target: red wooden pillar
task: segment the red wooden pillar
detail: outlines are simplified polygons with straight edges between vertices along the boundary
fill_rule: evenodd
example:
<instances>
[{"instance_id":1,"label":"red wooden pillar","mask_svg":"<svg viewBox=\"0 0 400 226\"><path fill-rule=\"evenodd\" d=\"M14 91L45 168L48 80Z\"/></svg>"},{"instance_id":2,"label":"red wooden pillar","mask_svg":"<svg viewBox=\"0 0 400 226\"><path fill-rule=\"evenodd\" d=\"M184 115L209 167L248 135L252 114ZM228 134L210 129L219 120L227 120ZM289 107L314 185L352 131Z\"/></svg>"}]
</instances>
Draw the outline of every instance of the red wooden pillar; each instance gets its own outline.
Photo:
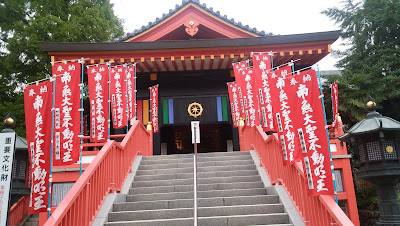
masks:
<instances>
[{"instance_id":1,"label":"red wooden pillar","mask_svg":"<svg viewBox=\"0 0 400 226\"><path fill-rule=\"evenodd\" d=\"M331 145L334 144L336 145L336 151L332 151L332 154L334 169L340 169L341 171L343 186L343 192L338 192L338 200L345 200L346 202L347 215L354 224L354 225L359 226L360 224L358 211L355 194L353 179L351 167L350 163L351 155L347 154L347 149L345 145L342 146L340 141L337 139L331 139L330 142ZM336 138L344 133L342 129L343 123L338 115L337 126L334 130L335 136Z\"/></svg>"}]
</instances>

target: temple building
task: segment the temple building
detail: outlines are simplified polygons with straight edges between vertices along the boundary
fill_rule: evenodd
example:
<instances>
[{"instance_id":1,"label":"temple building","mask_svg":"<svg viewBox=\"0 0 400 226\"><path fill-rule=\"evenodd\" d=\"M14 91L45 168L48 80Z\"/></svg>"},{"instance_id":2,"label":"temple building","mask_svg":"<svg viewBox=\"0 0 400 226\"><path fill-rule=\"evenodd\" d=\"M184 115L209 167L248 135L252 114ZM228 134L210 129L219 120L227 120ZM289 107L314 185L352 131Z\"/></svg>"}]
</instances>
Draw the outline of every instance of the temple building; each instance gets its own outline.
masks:
<instances>
[{"instance_id":1,"label":"temple building","mask_svg":"<svg viewBox=\"0 0 400 226\"><path fill-rule=\"evenodd\" d=\"M331 52L331 44L338 39L340 31L287 35L274 35L246 26L215 11L196 1L183 1L182 5L178 6L167 14L140 29L109 42L101 43L54 43L42 42L40 47L52 57L52 61L87 58L86 64L91 64L112 61L116 64L137 62L137 93L138 97L137 106L138 112L137 116L145 125L149 120L149 94L148 87L159 84L159 104L160 133L156 133L154 137L154 154L175 154L192 152L190 132L190 120L200 120L202 142L199 147L199 152L239 150L239 144L237 130L233 129L229 105L228 93L226 83L234 80L234 75L232 69L232 63L243 61L250 59L252 52L273 52L273 62L275 67L296 59L295 66L296 70L315 64ZM195 102L199 103L203 108L202 114L195 118L188 114L188 105Z\"/></svg>"},{"instance_id":2,"label":"temple building","mask_svg":"<svg viewBox=\"0 0 400 226\"><path fill-rule=\"evenodd\" d=\"M149 87L159 84L159 93L158 100L159 132L153 134L153 155L182 154L193 153L193 148L190 122L194 120L200 121L201 141L198 147L198 152L225 152L242 151L238 128L233 127L227 86L227 82L235 81L232 63L250 60L253 52L271 52L274 67L295 60L295 71L314 65L331 52L331 46L339 37L341 31L334 31L286 35L275 35L246 26L210 8L196 0L183 0L181 4L153 22L121 37L111 41L99 43L41 42L40 47L51 57L51 61L74 60L84 58L86 65L110 62L114 65L136 63L137 117L145 126L150 120ZM341 146L339 141L335 140L330 143L332 149L339 203L353 222L358 222L358 215L352 183L352 178L348 155L345 147ZM57 207L79 176L77 164L65 167L54 167L53 176L53 188L52 206ZM99 151L83 151L83 168L87 167ZM97 144L86 144L87 150L91 150ZM113 130L114 134L125 133L126 130ZM193 112L193 106L202 110Z\"/></svg>"}]
</instances>

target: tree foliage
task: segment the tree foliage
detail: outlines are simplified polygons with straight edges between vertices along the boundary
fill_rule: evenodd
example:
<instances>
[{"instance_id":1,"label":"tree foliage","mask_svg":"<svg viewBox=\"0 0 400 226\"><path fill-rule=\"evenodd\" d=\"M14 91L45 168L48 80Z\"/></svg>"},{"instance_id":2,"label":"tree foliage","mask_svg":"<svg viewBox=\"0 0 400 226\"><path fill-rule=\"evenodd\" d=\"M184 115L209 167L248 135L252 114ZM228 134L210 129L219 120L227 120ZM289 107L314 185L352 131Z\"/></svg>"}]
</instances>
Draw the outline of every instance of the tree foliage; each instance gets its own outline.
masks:
<instances>
[{"instance_id":1,"label":"tree foliage","mask_svg":"<svg viewBox=\"0 0 400 226\"><path fill-rule=\"evenodd\" d=\"M377 103L379 111L384 115L400 120L400 116L398 113L400 109L400 40L400 1L396 0L364 0L360 1L346 0L342 9L336 8L330 8L322 12L340 25L342 32L342 37L347 43L347 49L343 51L338 51L339 56L345 57L336 65L343 69L341 76L330 78L331 81L336 79L339 81L340 111L344 114L353 122L360 120L365 116L364 103L365 99L370 95L374 98Z\"/></svg>"},{"instance_id":2,"label":"tree foliage","mask_svg":"<svg viewBox=\"0 0 400 226\"><path fill-rule=\"evenodd\" d=\"M45 77L51 75L50 57L42 51L39 45L39 41L58 42L97 42L106 41L119 36L123 34L122 21L115 16L111 4L109 0L72 0L68 1L62 0L1 0L0 5L0 110L4 116L8 113L2 110L10 110L17 116L18 124L17 131L19 135L24 135L25 125L24 126L23 102L21 84L25 84Z\"/></svg>"}]
</instances>

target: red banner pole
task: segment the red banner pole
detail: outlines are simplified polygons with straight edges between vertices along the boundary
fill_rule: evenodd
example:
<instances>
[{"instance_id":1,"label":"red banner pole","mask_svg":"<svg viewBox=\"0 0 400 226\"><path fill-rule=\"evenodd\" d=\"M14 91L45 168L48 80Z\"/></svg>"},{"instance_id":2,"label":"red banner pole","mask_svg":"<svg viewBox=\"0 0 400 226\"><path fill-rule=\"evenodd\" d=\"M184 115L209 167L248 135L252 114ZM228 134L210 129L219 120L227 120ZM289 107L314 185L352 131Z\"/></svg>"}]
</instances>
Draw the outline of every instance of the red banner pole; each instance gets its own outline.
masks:
<instances>
[{"instance_id":1,"label":"red banner pole","mask_svg":"<svg viewBox=\"0 0 400 226\"><path fill-rule=\"evenodd\" d=\"M108 104L109 108L108 115L108 140L110 140L111 124L111 63L109 60L108 64L109 74L108 83L107 81L108 85L109 92L108 99Z\"/></svg>"},{"instance_id":2,"label":"red banner pole","mask_svg":"<svg viewBox=\"0 0 400 226\"><path fill-rule=\"evenodd\" d=\"M49 218L51 214L51 200L52 174L52 165L54 141L54 117L55 99L55 92L56 82L56 78L54 75L53 82L53 88L52 92L53 98L52 103L52 107L51 112L52 112L51 134L51 139L50 158L50 162L49 179L48 198L47 218Z\"/></svg>"},{"instance_id":3,"label":"red banner pole","mask_svg":"<svg viewBox=\"0 0 400 226\"><path fill-rule=\"evenodd\" d=\"M127 68L127 64L124 64L125 71L124 75L125 73L125 82L126 86L125 91L126 107L127 123L126 129L126 133L128 133L129 129L129 113L128 96L128 84L127 71L128 73Z\"/></svg>"},{"instance_id":4,"label":"red banner pole","mask_svg":"<svg viewBox=\"0 0 400 226\"><path fill-rule=\"evenodd\" d=\"M134 120L137 120L137 85L136 78L137 80L136 71L136 62L134 65L134 76L135 88L134 92L135 96L135 115Z\"/></svg>"},{"instance_id":5,"label":"red banner pole","mask_svg":"<svg viewBox=\"0 0 400 226\"><path fill-rule=\"evenodd\" d=\"M149 87L149 119L151 123L152 121L152 103L151 98L152 100L151 96L152 98L152 92L151 94L152 87ZM154 130L154 126L152 123L152 131L153 129L152 133Z\"/></svg>"},{"instance_id":6,"label":"red banner pole","mask_svg":"<svg viewBox=\"0 0 400 226\"><path fill-rule=\"evenodd\" d=\"M335 200L338 205L338 200L336 188L336 184L334 172L334 168L333 164L331 151L330 146L329 134L327 125L327 121L326 117L324 101L322 89L320 72L319 67L317 64L317 71L318 79L320 94L324 116L326 133L328 144L330 161L331 165L331 169L332 173L333 184L335 199Z\"/></svg>"},{"instance_id":7,"label":"red banner pole","mask_svg":"<svg viewBox=\"0 0 400 226\"><path fill-rule=\"evenodd\" d=\"M81 96L80 101L81 99L81 108L78 110L82 113L80 114L81 120L81 125L80 142L80 155L79 159L80 169L79 174L81 177L82 173L82 160L83 142L83 113L84 109L83 102L83 98L84 78L84 58L82 58L81 61L81 82L79 86L80 86Z\"/></svg>"}]
</instances>

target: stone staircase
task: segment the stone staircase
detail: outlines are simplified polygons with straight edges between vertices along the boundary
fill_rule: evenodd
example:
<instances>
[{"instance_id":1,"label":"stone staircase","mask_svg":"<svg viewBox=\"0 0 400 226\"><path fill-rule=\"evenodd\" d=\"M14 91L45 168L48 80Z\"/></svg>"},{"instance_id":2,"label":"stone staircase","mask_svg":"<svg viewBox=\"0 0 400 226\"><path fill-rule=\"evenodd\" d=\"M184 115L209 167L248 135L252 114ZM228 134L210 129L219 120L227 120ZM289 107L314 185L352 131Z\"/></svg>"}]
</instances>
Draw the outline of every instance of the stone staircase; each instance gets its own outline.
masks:
<instances>
[{"instance_id":1,"label":"stone staircase","mask_svg":"<svg viewBox=\"0 0 400 226\"><path fill-rule=\"evenodd\" d=\"M284 226L293 225L280 200L278 195L268 193L260 177L256 166L250 152L217 152L213 153L198 153L198 225L277 225ZM143 157L128 193L125 202L114 203L112 210L108 215L108 221L105 225L112 226L141 225L150 225L154 226L163 225L193 225L193 153L184 155L171 155Z\"/></svg>"},{"instance_id":2,"label":"stone staircase","mask_svg":"<svg viewBox=\"0 0 400 226\"><path fill-rule=\"evenodd\" d=\"M38 226L39 224L39 214L32 214L34 215L31 215L21 224L18 225L29 226Z\"/></svg>"}]
</instances>

